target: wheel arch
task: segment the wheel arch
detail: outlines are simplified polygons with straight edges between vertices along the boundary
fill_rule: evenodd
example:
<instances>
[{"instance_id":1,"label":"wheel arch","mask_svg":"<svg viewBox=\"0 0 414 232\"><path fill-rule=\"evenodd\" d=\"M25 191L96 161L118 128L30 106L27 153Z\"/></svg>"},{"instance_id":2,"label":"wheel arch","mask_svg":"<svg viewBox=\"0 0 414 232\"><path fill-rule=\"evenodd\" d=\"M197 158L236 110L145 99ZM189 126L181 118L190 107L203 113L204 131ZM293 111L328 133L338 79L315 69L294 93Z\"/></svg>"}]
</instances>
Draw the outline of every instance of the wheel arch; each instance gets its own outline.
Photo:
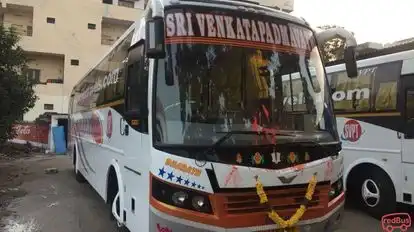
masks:
<instances>
[{"instance_id":1,"label":"wheel arch","mask_svg":"<svg viewBox=\"0 0 414 232\"><path fill-rule=\"evenodd\" d=\"M385 173L391 181L393 185L394 191L397 197L397 190L395 177L393 177L391 170L383 163L375 159L369 158L363 158L354 161L346 168L344 176L344 186L347 190L348 182L349 180L356 175L362 171L369 169L376 169L381 171Z\"/></svg>"},{"instance_id":2,"label":"wheel arch","mask_svg":"<svg viewBox=\"0 0 414 232\"><path fill-rule=\"evenodd\" d=\"M117 181L118 189L118 190L120 194L120 204L122 208L123 206L124 194L123 187L124 185L121 174L121 171L117 161L116 160L112 160L112 161L108 168L106 176L105 201L107 203L109 203L109 194L112 182L110 181L115 180ZM111 179L111 178L115 178L115 179Z\"/></svg>"}]
</instances>

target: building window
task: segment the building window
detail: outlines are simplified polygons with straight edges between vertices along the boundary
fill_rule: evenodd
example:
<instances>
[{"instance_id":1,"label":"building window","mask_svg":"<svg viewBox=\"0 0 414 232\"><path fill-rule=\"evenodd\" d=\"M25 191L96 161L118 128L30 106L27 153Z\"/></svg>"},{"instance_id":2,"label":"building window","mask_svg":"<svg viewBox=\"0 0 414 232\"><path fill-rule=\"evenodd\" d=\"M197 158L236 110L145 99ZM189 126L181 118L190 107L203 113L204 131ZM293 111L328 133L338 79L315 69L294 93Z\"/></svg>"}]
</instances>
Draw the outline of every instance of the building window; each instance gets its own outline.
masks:
<instances>
[{"instance_id":1,"label":"building window","mask_svg":"<svg viewBox=\"0 0 414 232\"><path fill-rule=\"evenodd\" d=\"M25 26L21 24L18 24L12 23L11 26L18 34L24 36L28 36L27 26L25 29Z\"/></svg>"},{"instance_id":2,"label":"building window","mask_svg":"<svg viewBox=\"0 0 414 232\"><path fill-rule=\"evenodd\" d=\"M36 84L40 83L40 69L27 69L26 74L29 79L33 79L34 80Z\"/></svg>"},{"instance_id":3,"label":"building window","mask_svg":"<svg viewBox=\"0 0 414 232\"><path fill-rule=\"evenodd\" d=\"M75 59L72 59L71 61L71 65L76 66L80 65L79 64L79 60Z\"/></svg>"},{"instance_id":4,"label":"building window","mask_svg":"<svg viewBox=\"0 0 414 232\"><path fill-rule=\"evenodd\" d=\"M96 28L96 24L88 23L88 29L95 30Z\"/></svg>"},{"instance_id":5,"label":"building window","mask_svg":"<svg viewBox=\"0 0 414 232\"><path fill-rule=\"evenodd\" d=\"M106 4L113 4L113 1L111 0L103 0L102 2Z\"/></svg>"},{"instance_id":6,"label":"building window","mask_svg":"<svg viewBox=\"0 0 414 232\"><path fill-rule=\"evenodd\" d=\"M55 18L49 17L47 17L47 23L54 24L55 24Z\"/></svg>"},{"instance_id":7,"label":"building window","mask_svg":"<svg viewBox=\"0 0 414 232\"><path fill-rule=\"evenodd\" d=\"M26 35L28 36L32 36L33 34L33 27L31 26L27 26Z\"/></svg>"},{"instance_id":8,"label":"building window","mask_svg":"<svg viewBox=\"0 0 414 232\"><path fill-rule=\"evenodd\" d=\"M54 109L54 105L52 104L44 104L44 110L53 110Z\"/></svg>"},{"instance_id":9,"label":"building window","mask_svg":"<svg viewBox=\"0 0 414 232\"><path fill-rule=\"evenodd\" d=\"M118 0L118 5L121 6L130 8L134 8L134 3L133 1L123 0Z\"/></svg>"}]
</instances>

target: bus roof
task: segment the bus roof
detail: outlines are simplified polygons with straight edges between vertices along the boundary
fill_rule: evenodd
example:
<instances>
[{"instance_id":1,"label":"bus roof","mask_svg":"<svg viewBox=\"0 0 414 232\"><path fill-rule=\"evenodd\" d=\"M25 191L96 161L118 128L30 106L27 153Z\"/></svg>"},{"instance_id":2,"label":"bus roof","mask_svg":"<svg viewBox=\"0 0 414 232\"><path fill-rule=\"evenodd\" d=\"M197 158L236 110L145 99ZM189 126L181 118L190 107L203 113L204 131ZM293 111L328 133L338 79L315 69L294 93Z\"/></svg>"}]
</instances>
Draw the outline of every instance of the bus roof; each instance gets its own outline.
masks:
<instances>
[{"instance_id":1,"label":"bus roof","mask_svg":"<svg viewBox=\"0 0 414 232\"><path fill-rule=\"evenodd\" d=\"M137 16L137 19L124 33L108 50L97 62L97 63L88 70L85 74L75 85L73 89L72 93L85 77L109 55L116 46L128 36L131 32L134 33L132 38L131 45L132 46L139 41L145 37L145 15L147 15L150 6L162 6L164 7L174 5L183 5L206 6L214 7L219 8L225 8L233 10L245 11L254 12L271 16L286 20L300 25L308 28L312 30L307 22L302 18L297 17L281 10L261 5L257 2L246 0L148 0L148 2L145 9L140 16ZM162 11L164 9L157 9Z\"/></svg>"},{"instance_id":2,"label":"bus roof","mask_svg":"<svg viewBox=\"0 0 414 232\"><path fill-rule=\"evenodd\" d=\"M408 50L400 52L391 53L387 54L364 59L359 59L357 62L359 68L361 67L365 67L396 61L403 60L407 60L414 59L414 49L412 50ZM344 71L346 69L343 60L337 62L342 62L343 63L333 65L331 66L326 66L326 71L327 73L331 73L340 71ZM329 65L329 62L328 64L325 65Z\"/></svg>"},{"instance_id":3,"label":"bus roof","mask_svg":"<svg viewBox=\"0 0 414 232\"><path fill-rule=\"evenodd\" d=\"M259 1L251 0L149 0L148 6L153 1L160 1L163 6L180 5L188 5L207 6L221 8L225 8L242 11L246 10L250 12L254 12L263 14L267 14L276 17L294 22L300 24L304 26L309 27L309 25L303 18L294 16L293 14L290 14L279 9L277 9L264 5L260 5Z\"/></svg>"}]
</instances>

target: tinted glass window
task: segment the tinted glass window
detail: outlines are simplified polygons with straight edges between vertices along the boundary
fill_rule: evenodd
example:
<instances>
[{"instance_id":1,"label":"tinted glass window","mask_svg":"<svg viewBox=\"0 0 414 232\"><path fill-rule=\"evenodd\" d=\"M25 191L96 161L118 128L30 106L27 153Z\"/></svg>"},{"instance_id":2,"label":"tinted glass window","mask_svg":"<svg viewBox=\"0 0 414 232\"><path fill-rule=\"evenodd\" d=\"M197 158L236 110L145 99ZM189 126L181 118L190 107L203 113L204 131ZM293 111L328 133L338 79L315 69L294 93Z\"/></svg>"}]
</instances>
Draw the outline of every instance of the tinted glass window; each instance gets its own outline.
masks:
<instances>
[{"instance_id":1,"label":"tinted glass window","mask_svg":"<svg viewBox=\"0 0 414 232\"><path fill-rule=\"evenodd\" d=\"M334 107L337 112L360 112L379 111L396 110L397 106L397 90L401 67L401 61L382 64L375 66L370 66L359 69L359 74L357 78L348 78L345 71L338 72L329 74L330 86L332 90L332 98L334 102Z\"/></svg>"},{"instance_id":2,"label":"tinted glass window","mask_svg":"<svg viewBox=\"0 0 414 232\"><path fill-rule=\"evenodd\" d=\"M414 120L414 89L410 89L406 91L406 119L409 121Z\"/></svg>"}]
</instances>

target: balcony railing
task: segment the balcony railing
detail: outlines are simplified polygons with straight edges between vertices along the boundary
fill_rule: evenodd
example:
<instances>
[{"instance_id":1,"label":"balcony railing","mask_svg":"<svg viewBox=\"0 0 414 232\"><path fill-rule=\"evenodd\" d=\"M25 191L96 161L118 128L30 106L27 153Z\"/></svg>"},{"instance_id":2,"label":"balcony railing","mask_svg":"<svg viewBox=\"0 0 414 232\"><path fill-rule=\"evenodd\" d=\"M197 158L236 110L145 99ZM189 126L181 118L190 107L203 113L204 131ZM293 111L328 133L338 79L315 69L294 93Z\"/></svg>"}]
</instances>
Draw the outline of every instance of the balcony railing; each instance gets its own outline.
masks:
<instances>
[{"instance_id":1,"label":"balcony railing","mask_svg":"<svg viewBox=\"0 0 414 232\"><path fill-rule=\"evenodd\" d=\"M33 34L33 27L30 25L25 25L13 24L14 23L10 24L10 27L13 27L19 35L26 36L32 36Z\"/></svg>"}]
</instances>

